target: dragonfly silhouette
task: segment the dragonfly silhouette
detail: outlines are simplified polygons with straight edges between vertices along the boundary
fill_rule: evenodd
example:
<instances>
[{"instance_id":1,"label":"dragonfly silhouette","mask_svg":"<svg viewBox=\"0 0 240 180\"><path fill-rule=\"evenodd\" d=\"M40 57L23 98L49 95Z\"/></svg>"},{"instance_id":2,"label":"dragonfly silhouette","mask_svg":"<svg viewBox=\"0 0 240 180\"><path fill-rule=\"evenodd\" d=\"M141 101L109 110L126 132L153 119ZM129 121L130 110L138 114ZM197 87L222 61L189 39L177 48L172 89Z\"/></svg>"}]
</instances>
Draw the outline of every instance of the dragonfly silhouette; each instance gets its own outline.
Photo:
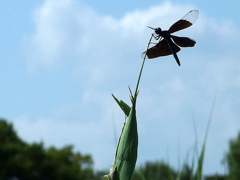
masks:
<instances>
[{"instance_id":1,"label":"dragonfly silhouette","mask_svg":"<svg viewBox=\"0 0 240 180\"><path fill-rule=\"evenodd\" d=\"M177 53L181 50L180 47L192 47L197 43L193 40L187 37L180 37L172 35L171 34L180 30L190 27L197 19L199 14L198 10L193 10L189 12L184 16L184 17L176 22L167 30L162 31L161 28L154 28L147 26L150 28L156 31L151 35L157 40L161 39L160 40L156 45L150 48L145 52L147 56L149 59L156 58L161 56L165 56L173 54L174 57L178 65L180 66L180 62Z\"/></svg>"}]
</instances>

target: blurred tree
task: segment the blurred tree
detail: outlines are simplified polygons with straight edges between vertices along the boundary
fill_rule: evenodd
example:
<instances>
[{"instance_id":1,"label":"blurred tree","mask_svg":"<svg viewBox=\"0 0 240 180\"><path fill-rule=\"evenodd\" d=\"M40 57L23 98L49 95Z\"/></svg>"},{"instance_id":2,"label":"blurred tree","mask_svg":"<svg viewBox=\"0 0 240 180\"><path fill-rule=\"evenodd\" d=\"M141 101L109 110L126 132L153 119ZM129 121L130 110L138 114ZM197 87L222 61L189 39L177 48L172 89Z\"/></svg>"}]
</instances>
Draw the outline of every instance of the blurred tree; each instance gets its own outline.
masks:
<instances>
[{"instance_id":1,"label":"blurred tree","mask_svg":"<svg viewBox=\"0 0 240 180\"><path fill-rule=\"evenodd\" d=\"M10 123L5 122L7 121L1 120L0 121L0 179L6 179L12 176L14 176L14 172L19 168L17 167L22 168L21 163L23 162L16 162L16 159L19 159L19 151L20 153L25 145L25 143L20 140L16 133L13 129L13 125Z\"/></svg>"},{"instance_id":2,"label":"blurred tree","mask_svg":"<svg viewBox=\"0 0 240 180\"><path fill-rule=\"evenodd\" d=\"M176 178L176 174L172 168L168 165L163 162L159 162L157 161L155 162L148 162L144 164L146 165L139 167L141 168L137 168L135 172L132 180L141 180L145 179L150 180L172 180Z\"/></svg>"},{"instance_id":3,"label":"blurred tree","mask_svg":"<svg viewBox=\"0 0 240 180\"><path fill-rule=\"evenodd\" d=\"M215 174L217 175L206 176L205 175L204 180L227 180L227 176L221 175L219 175Z\"/></svg>"},{"instance_id":4,"label":"blurred tree","mask_svg":"<svg viewBox=\"0 0 240 180\"><path fill-rule=\"evenodd\" d=\"M21 180L76 180L91 180L96 179L92 167L93 163L92 159L90 155L82 155L78 152L74 153L73 150L73 146L66 146L61 149L56 149L55 147L51 147L45 151L43 143L38 143L28 144L20 139L17 135L13 128L13 125L2 119L0 119L0 179L7 180L13 179L15 178Z\"/></svg>"},{"instance_id":5,"label":"blurred tree","mask_svg":"<svg viewBox=\"0 0 240 180\"><path fill-rule=\"evenodd\" d=\"M94 177L94 173L92 167L93 162L90 155L87 155L83 156L79 153L73 153L73 146L67 146L59 150L53 147L49 148L47 151L47 160L45 172L47 172L48 179L55 180L66 180L64 179L73 180L80 180L85 179L83 180L93 179Z\"/></svg>"},{"instance_id":6,"label":"blurred tree","mask_svg":"<svg viewBox=\"0 0 240 180\"><path fill-rule=\"evenodd\" d=\"M237 139L234 139L230 140L229 145L229 151L227 155L227 159L229 174L229 180L239 180L240 176L240 132L236 138Z\"/></svg>"},{"instance_id":7,"label":"blurred tree","mask_svg":"<svg viewBox=\"0 0 240 180\"><path fill-rule=\"evenodd\" d=\"M193 179L193 175L192 168L190 168L188 164L185 164L181 170L180 175L180 179L183 180L192 180Z\"/></svg>"}]
</instances>

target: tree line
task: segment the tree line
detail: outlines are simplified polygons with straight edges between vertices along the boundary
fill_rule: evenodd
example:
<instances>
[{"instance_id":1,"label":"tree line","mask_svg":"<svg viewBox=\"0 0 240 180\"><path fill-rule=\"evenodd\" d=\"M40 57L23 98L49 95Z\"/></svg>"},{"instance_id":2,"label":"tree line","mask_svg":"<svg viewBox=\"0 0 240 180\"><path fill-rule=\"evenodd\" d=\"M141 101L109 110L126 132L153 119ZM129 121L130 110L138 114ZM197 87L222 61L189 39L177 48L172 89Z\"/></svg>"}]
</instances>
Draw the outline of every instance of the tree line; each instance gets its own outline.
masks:
<instances>
[{"instance_id":1,"label":"tree line","mask_svg":"<svg viewBox=\"0 0 240 180\"><path fill-rule=\"evenodd\" d=\"M54 147L44 148L44 142L28 144L19 138L12 124L3 119L0 119L0 179L3 180L100 180L104 174L107 174L109 170L94 171L93 166L93 160L90 154L82 154L79 152L73 152L73 145L67 145L64 147L59 149ZM179 172L170 167L168 164L162 161L157 161L153 162L147 162L143 165L136 168L132 180L166 180L175 179L179 176ZM240 132L236 138L229 141L229 151L225 157L228 167L228 174L224 176L217 176L215 175L204 178L208 180L224 180L222 179L231 180L239 180L240 174ZM180 180L191 180L192 178L191 167L186 164L182 167Z\"/></svg>"}]
</instances>

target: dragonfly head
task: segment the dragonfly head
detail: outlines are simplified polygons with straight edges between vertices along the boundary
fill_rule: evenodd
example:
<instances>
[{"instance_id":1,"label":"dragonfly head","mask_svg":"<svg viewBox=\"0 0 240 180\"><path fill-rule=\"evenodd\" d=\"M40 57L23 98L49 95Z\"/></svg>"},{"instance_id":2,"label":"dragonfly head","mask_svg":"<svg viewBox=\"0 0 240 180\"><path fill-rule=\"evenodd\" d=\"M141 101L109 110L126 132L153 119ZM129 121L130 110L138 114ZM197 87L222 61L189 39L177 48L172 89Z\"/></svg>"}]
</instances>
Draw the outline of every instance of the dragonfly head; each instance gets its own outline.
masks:
<instances>
[{"instance_id":1,"label":"dragonfly head","mask_svg":"<svg viewBox=\"0 0 240 180\"><path fill-rule=\"evenodd\" d=\"M155 33L157 34L161 34L162 31L160 27L156 28L155 29Z\"/></svg>"},{"instance_id":2,"label":"dragonfly head","mask_svg":"<svg viewBox=\"0 0 240 180\"><path fill-rule=\"evenodd\" d=\"M156 34L161 34L162 31L160 27L154 28L147 26L149 28L154 30Z\"/></svg>"}]
</instances>

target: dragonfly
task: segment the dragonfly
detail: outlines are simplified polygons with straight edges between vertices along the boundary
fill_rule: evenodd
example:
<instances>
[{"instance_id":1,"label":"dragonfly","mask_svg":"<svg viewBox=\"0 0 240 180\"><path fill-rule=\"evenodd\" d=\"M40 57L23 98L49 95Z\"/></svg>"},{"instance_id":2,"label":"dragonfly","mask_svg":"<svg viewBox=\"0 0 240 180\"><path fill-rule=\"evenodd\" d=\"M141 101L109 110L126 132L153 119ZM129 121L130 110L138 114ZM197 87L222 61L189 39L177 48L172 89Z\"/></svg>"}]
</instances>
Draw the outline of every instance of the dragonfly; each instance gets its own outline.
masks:
<instances>
[{"instance_id":1,"label":"dragonfly","mask_svg":"<svg viewBox=\"0 0 240 180\"><path fill-rule=\"evenodd\" d=\"M171 55L171 53L174 57L178 65L181 66L180 61L177 55L177 53L181 50L180 47L192 47L197 43L194 40L187 37L180 37L172 35L172 33L176 32L189 27L197 20L199 12L198 10L192 10L189 12L182 18L176 22L167 30L162 30L160 27L154 28L147 26L150 28L154 30L155 31L152 35L155 39L160 41L156 44L156 45L148 49L144 52L150 60L151 59L163 56Z\"/></svg>"}]
</instances>

